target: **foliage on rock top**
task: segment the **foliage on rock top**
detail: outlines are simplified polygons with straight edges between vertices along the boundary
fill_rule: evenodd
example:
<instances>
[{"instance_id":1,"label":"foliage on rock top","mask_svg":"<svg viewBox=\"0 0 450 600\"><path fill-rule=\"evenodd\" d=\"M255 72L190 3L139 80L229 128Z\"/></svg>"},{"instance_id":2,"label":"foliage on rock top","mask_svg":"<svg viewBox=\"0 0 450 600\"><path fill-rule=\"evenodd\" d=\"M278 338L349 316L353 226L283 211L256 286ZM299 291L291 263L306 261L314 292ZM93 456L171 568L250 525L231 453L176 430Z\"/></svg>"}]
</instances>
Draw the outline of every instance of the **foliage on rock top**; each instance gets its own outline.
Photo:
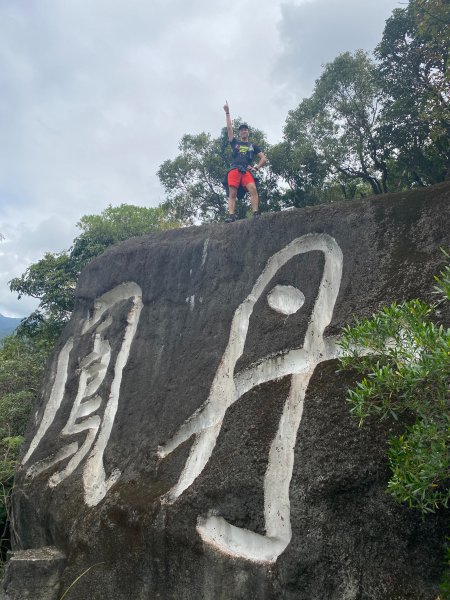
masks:
<instances>
[{"instance_id":1,"label":"foliage on rock top","mask_svg":"<svg viewBox=\"0 0 450 600\"><path fill-rule=\"evenodd\" d=\"M77 225L81 230L81 234L74 239L71 248L58 253L46 253L42 259L30 265L22 276L12 279L10 286L11 291L17 292L19 298L24 295L39 299L39 306L19 327L19 333L41 339L46 338L50 343L55 343L64 325L69 319L73 308L75 287L81 271L92 259L100 254L108 247L132 237L180 226L178 222L171 218L162 207L149 208L123 204L116 207L109 206L100 215L84 215Z\"/></svg>"}]
</instances>

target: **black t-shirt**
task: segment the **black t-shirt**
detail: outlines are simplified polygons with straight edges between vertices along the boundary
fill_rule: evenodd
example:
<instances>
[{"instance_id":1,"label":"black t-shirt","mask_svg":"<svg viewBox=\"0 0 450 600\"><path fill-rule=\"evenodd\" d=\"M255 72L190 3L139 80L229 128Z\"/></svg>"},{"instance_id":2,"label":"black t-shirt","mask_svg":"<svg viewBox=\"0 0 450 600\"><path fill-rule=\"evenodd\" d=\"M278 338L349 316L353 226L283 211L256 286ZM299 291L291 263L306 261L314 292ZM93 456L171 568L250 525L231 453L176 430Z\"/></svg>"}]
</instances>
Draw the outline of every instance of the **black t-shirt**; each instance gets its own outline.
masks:
<instances>
[{"instance_id":1,"label":"black t-shirt","mask_svg":"<svg viewBox=\"0 0 450 600\"><path fill-rule=\"evenodd\" d=\"M262 151L260 147L250 142L245 142L238 140L234 137L230 142L232 150L232 157L231 168L236 168L240 167L247 168L252 162L255 156L256 156Z\"/></svg>"}]
</instances>

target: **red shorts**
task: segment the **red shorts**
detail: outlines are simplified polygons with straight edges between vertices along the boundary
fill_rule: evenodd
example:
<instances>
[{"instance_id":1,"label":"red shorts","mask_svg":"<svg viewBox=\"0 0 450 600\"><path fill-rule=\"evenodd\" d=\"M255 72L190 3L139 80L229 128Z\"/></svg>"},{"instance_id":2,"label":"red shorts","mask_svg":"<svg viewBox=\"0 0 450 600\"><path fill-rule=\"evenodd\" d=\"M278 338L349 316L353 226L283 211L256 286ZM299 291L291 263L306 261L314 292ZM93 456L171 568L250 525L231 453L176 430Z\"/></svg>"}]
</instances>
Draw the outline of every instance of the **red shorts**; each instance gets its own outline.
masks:
<instances>
[{"instance_id":1,"label":"red shorts","mask_svg":"<svg viewBox=\"0 0 450 600\"><path fill-rule=\"evenodd\" d=\"M237 188L241 185L246 188L249 183L256 183L253 177L249 171L244 172L246 173L241 173L238 168L236 168L229 171L228 176L228 186L231 186Z\"/></svg>"}]
</instances>

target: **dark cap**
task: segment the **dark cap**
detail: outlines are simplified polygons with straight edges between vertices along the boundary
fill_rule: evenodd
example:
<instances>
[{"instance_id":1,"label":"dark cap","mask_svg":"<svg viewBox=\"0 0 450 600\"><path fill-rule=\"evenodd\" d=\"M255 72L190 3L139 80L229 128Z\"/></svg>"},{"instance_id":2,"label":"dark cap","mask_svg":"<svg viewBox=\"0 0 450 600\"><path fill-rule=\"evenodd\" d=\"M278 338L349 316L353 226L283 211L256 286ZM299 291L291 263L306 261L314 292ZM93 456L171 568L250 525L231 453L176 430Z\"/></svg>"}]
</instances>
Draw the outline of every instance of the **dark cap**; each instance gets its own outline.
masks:
<instances>
[{"instance_id":1,"label":"dark cap","mask_svg":"<svg viewBox=\"0 0 450 600\"><path fill-rule=\"evenodd\" d=\"M249 127L247 123L242 123L239 127L239 131L243 129L249 129Z\"/></svg>"}]
</instances>

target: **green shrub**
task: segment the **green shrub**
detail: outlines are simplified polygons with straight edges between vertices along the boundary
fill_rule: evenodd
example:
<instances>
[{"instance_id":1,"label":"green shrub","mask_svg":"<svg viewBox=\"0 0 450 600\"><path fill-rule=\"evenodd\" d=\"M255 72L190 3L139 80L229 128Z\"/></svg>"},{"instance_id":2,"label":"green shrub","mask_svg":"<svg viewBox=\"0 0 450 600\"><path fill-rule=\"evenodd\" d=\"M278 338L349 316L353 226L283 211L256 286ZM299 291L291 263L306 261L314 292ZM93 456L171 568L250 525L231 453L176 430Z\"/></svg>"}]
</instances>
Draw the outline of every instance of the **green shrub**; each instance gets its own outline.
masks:
<instances>
[{"instance_id":1,"label":"green shrub","mask_svg":"<svg viewBox=\"0 0 450 600\"><path fill-rule=\"evenodd\" d=\"M450 302L450 268L448 264L437 280L436 291L442 299L432 306L419 300L411 300L400 305L396 304L384 308L370 318L358 320L352 325L345 328L341 343L345 355L341 360L342 368L354 368L363 377L348 394L352 414L363 424L367 417L374 416L383 419L389 417L396 419L404 413L415 420L402 434L390 440L388 454L392 475L387 488L397 500L426 513L448 505L450 494L449 486L450 450L450 330L432 321L441 302Z\"/></svg>"},{"instance_id":2,"label":"green shrub","mask_svg":"<svg viewBox=\"0 0 450 600\"><path fill-rule=\"evenodd\" d=\"M44 367L49 351L49 346L45 345L26 336L11 335L3 339L0 348L0 563L9 547L8 522L9 499L13 485L13 478L19 455L20 447L24 440L23 435L34 403L39 390Z\"/></svg>"},{"instance_id":3,"label":"green shrub","mask_svg":"<svg viewBox=\"0 0 450 600\"><path fill-rule=\"evenodd\" d=\"M351 412L362 425L367 417L374 416L383 419L389 417L396 419L402 414L415 421L399 435L389 440L388 455L391 473L387 489L396 500L425 514L448 507L450 495L450 330L438 324L438 308L450 301L450 265L447 264L436 281L436 291L440 299L431 305L415 300L384 308L369 319L362 319L345 328L340 345L345 352L340 364L343 369L354 368L362 377L354 389L349 390L347 398L351 406ZM450 545L447 549L446 562L440 588L440 600L450 599ZM448 260L450 255L444 252Z\"/></svg>"}]
</instances>

